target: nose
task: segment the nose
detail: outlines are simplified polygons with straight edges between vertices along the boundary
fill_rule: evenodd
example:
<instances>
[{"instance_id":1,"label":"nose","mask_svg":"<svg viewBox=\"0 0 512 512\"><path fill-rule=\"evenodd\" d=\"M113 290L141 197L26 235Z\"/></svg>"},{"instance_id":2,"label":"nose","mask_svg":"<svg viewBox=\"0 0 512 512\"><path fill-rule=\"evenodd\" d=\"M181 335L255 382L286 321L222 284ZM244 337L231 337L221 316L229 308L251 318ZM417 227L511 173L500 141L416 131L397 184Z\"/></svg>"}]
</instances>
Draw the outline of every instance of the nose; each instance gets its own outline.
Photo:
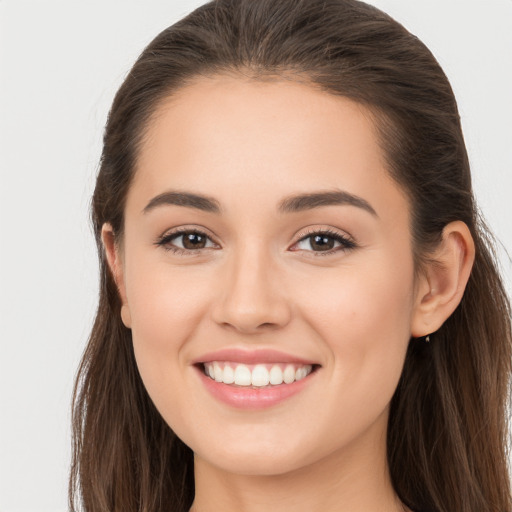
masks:
<instances>
[{"instance_id":1,"label":"nose","mask_svg":"<svg viewBox=\"0 0 512 512\"><path fill-rule=\"evenodd\" d=\"M212 312L213 319L217 324L237 331L241 333L257 333L284 327L291 319L291 306L285 291L279 270L268 255L261 249L248 250L227 262L223 272L219 274L220 282L219 291Z\"/></svg>"}]
</instances>

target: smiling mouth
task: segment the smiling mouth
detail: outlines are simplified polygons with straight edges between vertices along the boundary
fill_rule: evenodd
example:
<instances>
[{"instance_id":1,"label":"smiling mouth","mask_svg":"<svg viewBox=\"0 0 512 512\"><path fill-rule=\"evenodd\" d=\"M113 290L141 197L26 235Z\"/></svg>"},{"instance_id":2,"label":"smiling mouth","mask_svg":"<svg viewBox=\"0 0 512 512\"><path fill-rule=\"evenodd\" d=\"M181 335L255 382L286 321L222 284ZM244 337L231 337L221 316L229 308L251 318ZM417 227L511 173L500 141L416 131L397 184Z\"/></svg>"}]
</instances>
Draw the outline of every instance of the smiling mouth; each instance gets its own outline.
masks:
<instances>
[{"instance_id":1,"label":"smiling mouth","mask_svg":"<svg viewBox=\"0 0 512 512\"><path fill-rule=\"evenodd\" d=\"M201 364L203 372L214 381L236 387L255 388L260 388L277 386L289 384L302 380L316 370L317 365L292 363L254 364L245 364L223 361L212 361Z\"/></svg>"}]
</instances>

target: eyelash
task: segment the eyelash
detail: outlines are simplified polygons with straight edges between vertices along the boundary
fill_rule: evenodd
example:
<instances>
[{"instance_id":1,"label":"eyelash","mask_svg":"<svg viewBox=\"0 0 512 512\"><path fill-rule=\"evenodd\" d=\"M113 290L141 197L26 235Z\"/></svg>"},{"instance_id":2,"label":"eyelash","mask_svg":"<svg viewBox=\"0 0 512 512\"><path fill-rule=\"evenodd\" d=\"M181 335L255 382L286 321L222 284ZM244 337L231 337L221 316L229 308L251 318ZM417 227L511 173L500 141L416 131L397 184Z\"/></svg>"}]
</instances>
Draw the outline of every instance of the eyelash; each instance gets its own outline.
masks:
<instances>
[{"instance_id":1,"label":"eyelash","mask_svg":"<svg viewBox=\"0 0 512 512\"><path fill-rule=\"evenodd\" d=\"M170 233L162 235L154 244L161 247L165 250L178 255L193 256L198 254L202 249L185 249L171 245L171 243L173 240L185 235L192 234L198 235L203 237L211 241L211 237L210 237L205 233L199 230L195 229L180 229Z\"/></svg>"},{"instance_id":2,"label":"eyelash","mask_svg":"<svg viewBox=\"0 0 512 512\"><path fill-rule=\"evenodd\" d=\"M341 245L327 251L315 251L311 250L306 252L311 252L315 257L331 255L341 251L348 251L358 247L352 239L337 232L328 229L326 230L310 230L299 235L299 239L293 244L295 245L316 235L325 236L332 239ZM185 249L171 245L173 240L185 235L192 234L204 237L214 243L206 233L196 229L182 229L162 235L154 244L177 255L195 256L204 248L196 249Z\"/></svg>"},{"instance_id":3,"label":"eyelash","mask_svg":"<svg viewBox=\"0 0 512 512\"><path fill-rule=\"evenodd\" d=\"M335 231L327 229L321 230L311 229L300 234L298 241L293 244L296 245L301 242L316 235L325 236L332 239L340 244L337 248L334 248L327 251L309 251L316 257L327 256L335 254L335 253L348 251L356 248L356 243L350 238Z\"/></svg>"}]
</instances>

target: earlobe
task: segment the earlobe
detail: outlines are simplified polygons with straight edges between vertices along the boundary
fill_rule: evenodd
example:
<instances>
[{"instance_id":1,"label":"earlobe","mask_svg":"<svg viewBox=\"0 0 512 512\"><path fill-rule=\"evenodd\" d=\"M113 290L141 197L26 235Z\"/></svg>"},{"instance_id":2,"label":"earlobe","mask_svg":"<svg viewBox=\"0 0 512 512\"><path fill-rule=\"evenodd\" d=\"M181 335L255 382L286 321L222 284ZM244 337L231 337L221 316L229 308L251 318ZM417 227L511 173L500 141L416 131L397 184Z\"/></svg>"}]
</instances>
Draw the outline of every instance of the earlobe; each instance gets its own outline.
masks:
<instances>
[{"instance_id":1,"label":"earlobe","mask_svg":"<svg viewBox=\"0 0 512 512\"><path fill-rule=\"evenodd\" d=\"M131 316L129 308L127 304L126 303L122 305L120 314L123 323L127 328L131 328Z\"/></svg>"},{"instance_id":2,"label":"earlobe","mask_svg":"<svg viewBox=\"0 0 512 512\"><path fill-rule=\"evenodd\" d=\"M432 256L418 284L417 289L416 301L411 328L411 336L416 337L426 336L433 332L437 331L458 306L461 300L469 278L474 261L475 253L475 248L472 236L466 224L461 221L455 221L445 226L440 244Z\"/></svg>"},{"instance_id":3,"label":"earlobe","mask_svg":"<svg viewBox=\"0 0 512 512\"><path fill-rule=\"evenodd\" d=\"M117 286L122 304L121 311L121 318L124 324L127 328L131 328L131 318L129 308L127 301L126 294L124 275L122 260L119 247L116 243L114 232L112 227L109 223L105 223L102 227L101 235L107 263Z\"/></svg>"}]
</instances>

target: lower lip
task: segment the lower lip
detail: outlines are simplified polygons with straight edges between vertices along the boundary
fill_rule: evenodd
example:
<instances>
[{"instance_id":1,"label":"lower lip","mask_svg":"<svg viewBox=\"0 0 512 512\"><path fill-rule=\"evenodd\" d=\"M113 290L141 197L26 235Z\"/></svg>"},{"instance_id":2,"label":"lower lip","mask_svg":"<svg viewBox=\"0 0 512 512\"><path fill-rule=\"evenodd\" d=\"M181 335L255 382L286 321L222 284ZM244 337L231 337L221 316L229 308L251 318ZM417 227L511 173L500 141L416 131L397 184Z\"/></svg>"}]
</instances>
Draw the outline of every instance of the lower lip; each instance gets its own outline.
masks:
<instances>
[{"instance_id":1,"label":"lower lip","mask_svg":"<svg viewBox=\"0 0 512 512\"><path fill-rule=\"evenodd\" d=\"M259 388L247 387L239 387L218 382L205 375L202 369L197 369L200 377L207 390L217 399L226 404L241 409L262 409L274 406L297 394L307 386L316 372L313 372L301 380L291 383Z\"/></svg>"}]
</instances>

